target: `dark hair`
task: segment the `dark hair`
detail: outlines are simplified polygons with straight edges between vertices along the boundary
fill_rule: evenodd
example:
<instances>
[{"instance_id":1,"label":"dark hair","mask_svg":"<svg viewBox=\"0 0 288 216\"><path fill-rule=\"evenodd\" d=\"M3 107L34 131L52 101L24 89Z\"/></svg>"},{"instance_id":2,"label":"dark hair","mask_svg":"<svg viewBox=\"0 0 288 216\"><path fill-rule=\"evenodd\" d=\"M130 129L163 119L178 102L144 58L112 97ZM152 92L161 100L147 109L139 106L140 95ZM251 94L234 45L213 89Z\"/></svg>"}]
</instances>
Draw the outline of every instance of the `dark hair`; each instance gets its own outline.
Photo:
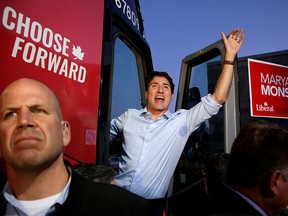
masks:
<instances>
[{"instance_id":1,"label":"dark hair","mask_svg":"<svg viewBox=\"0 0 288 216\"><path fill-rule=\"evenodd\" d=\"M171 87L171 91L173 95L174 94L174 90L175 86L172 79L167 72L164 72L154 71L150 73L149 73L147 77L146 78L145 85L145 89L147 92L150 83L152 79L156 76L158 76L163 77L167 79Z\"/></svg>"},{"instance_id":2,"label":"dark hair","mask_svg":"<svg viewBox=\"0 0 288 216\"><path fill-rule=\"evenodd\" d=\"M97 165L85 163L81 163L73 166L74 169L76 173L85 178L91 180L95 182L106 183L110 184L112 180L113 180L117 173L112 167L105 166L101 165Z\"/></svg>"},{"instance_id":3,"label":"dark hair","mask_svg":"<svg viewBox=\"0 0 288 216\"><path fill-rule=\"evenodd\" d=\"M209 159L206 168L205 176L207 187L208 192L209 194L213 194L217 192L224 181L229 158L229 154L227 153L216 153L209 157Z\"/></svg>"},{"instance_id":4,"label":"dark hair","mask_svg":"<svg viewBox=\"0 0 288 216\"><path fill-rule=\"evenodd\" d=\"M250 123L243 127L232 146L226 174L226 183L231 183L235 185L246 187L253 187L264 182L269 174L276 169L281 169L288 165L288 131L275 124L270 123L266 121L261 120L259 121Z\"/></svg>"}]
</instances>

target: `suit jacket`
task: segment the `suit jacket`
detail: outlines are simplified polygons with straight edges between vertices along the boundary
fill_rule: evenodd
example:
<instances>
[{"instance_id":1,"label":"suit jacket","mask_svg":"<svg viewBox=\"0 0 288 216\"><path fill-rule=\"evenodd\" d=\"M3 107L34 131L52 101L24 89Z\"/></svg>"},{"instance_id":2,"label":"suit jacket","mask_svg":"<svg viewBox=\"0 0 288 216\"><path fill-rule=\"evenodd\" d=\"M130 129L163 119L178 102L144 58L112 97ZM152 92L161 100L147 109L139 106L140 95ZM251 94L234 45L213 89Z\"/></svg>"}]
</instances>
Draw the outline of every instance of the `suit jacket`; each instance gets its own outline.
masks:
<instances>
[{"instance_id":1,"label":"suit jacket","mask_svg":"<svg viewBox=\"0 0 288 216\"><path fill-rule=\"evenodd\" d=\"M199 209L198 211L193 213L193 216L248 216L261 216L261 214L252 206L245 200L240 196L229 188L224 185L220 188L220 189L218 193L210 197L206 202L206 203L203 208Z\"/></svg>"},{"instance_id":2,"label":"suit jacket","mask_svg":"<svg viewBox=\"0 0 288 216\"><path fill-rule=\"evenodd\" d=\"M155 210L158 209L159 203L153 200L149 200L145 199L126 190L118 186L108 184L100 183L96 183L85 179L81 177L72 170L72 177L68 196L66 200L62 205L58 204L56 207L57 211L49 215L58 216L62 216L66 215L77 216L99 215L108 216L129 216L129 215L133 216L137 215L142 216L156 215ZM0 215L4 214L6 210L6 200L1 193L0 200Z\"/></svg>"}]
</instances>

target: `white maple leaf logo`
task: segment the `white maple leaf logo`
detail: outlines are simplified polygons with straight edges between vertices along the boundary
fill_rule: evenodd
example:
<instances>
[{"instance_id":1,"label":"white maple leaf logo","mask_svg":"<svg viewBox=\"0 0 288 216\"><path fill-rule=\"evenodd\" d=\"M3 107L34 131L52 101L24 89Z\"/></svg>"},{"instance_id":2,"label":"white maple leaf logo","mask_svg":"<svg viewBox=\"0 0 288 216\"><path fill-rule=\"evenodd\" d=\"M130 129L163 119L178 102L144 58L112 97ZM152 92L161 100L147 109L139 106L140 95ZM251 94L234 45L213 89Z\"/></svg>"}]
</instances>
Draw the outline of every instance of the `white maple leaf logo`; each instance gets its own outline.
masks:
<instances>
[{"instance_id":1,"label":"white maple leaf logo","mask_svg":"<svg viewBox=\"0 0 288 216\"><path fill-rule=\"evenodd\" d=\"M72 54L76 57L73 59L75 59L83 60L84 54L86 53L82 52L82 50L80 46L75 47L73 44L73 49Z\"/></svg>"}]
</instances>

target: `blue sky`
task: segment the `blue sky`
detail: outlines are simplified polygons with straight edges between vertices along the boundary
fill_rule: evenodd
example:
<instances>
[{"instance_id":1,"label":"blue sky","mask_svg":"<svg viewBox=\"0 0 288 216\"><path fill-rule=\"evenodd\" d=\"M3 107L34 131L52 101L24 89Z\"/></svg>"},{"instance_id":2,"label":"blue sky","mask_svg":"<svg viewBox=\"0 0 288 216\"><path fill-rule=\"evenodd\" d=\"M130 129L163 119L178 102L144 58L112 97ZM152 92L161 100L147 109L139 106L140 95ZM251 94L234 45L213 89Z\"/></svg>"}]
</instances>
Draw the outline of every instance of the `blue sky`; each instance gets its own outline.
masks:
<instances>
[{"instance_id":1,"label":"blue sky","mask_svg":"<svg viewBox=\"0 0 288 216\"><path fill-rule=\"evenodd\" d=\"M223 31L227 36L234 28L239 27L244 29L245 41L237 57L242 57L256 54L260 54L288 49L288 0L243 0L239 1L217 0L144 0L140 0L140 5L144 22L144 26L146 34L146 38L150 45L154 67L155 70L166 71L171 75L177 88L178 84L182 58L203 48L220 39L221 39L220 32ZM173 95L175 100L177 95Z\"/></svg>"}]
</instances>

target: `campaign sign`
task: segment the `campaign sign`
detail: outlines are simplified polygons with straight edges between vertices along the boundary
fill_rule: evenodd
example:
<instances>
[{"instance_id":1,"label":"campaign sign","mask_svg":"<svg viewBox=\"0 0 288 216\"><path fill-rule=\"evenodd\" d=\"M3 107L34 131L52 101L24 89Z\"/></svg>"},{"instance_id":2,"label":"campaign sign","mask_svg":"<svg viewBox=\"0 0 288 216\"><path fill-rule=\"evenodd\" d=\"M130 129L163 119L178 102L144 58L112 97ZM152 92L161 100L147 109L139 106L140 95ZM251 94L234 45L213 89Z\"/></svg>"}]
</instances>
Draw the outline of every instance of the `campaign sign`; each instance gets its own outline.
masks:
<instances>
[{"instance_id":1,"label":"campaign sign","mask_svg":"<svg viewBox=\"0 0 288 216\"><path fill-rule=\"evenodd\" d=\"M284 118L288 118L288 67L286 66L270 63L252 59L248 59L249 84L250 98L250 106L251 116L256 117Z\"/></svg>"}]
</instances>

